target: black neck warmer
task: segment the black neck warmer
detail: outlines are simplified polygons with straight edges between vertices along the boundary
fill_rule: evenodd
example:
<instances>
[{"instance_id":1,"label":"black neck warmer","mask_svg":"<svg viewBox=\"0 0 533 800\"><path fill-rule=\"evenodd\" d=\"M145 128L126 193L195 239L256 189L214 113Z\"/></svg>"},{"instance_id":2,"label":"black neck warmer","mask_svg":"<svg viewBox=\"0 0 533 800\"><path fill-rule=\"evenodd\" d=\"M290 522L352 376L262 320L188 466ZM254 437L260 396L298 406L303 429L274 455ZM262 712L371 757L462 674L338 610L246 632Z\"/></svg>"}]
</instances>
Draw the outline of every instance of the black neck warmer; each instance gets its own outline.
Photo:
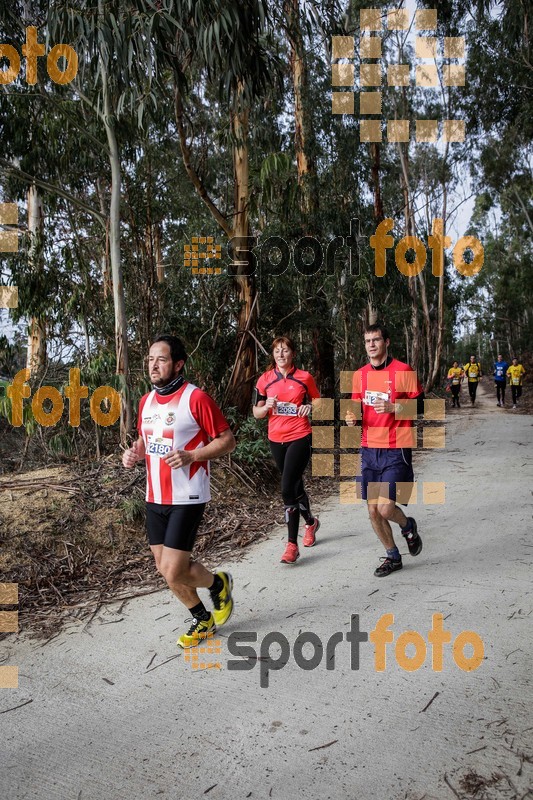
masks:
<instances>
[{"instance_id":1,"label":"black neck warmer","mask_svg":"<svg viewBox=\"0 0 533 800\"><path fill-rule=\"evenodd\" d=\"M159 387L153 386L153 388L159 396L166 396L171 394L177 391L183 384L185 380L184 376L180 374L168 384L162 387Z\"/></svg>"}]
</instances>

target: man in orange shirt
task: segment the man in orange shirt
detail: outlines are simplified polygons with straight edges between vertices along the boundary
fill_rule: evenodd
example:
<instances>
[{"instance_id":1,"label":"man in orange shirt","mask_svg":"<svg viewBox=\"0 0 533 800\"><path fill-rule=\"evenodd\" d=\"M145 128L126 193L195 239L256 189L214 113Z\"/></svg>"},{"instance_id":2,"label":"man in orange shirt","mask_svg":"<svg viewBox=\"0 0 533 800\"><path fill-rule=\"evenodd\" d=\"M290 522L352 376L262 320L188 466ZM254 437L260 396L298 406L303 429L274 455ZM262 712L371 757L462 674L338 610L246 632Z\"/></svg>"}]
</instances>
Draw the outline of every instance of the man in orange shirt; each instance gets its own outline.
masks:
<instances>
[{"instance_id":1,"label":"man in orange shirt","mask_svg":"<svg viewBox=\"0 0 533 800\"><path fill-rule=\"evenodd\" d=\"M398 524L407 543L411 555L416 556L423 550L415 519L406 516L396 503L397 483L413 483L412 447L416 445L416 430L413 426L413 417L424 412L424 394L416 375L408 365L388 355L389 335L383 324L366 326L364 337L366 351L369 357L369 364L354 373L352 399L361 404L362 434L361 446L362 468L362 498L367 501L371 523L386 552L383 562L374 572L375 576L382 577L402 568L402 559L393 537L391 522ZM416 413L410 412L406 400L416 400ZM355 424L356 414L349 412L346 419L347 424Z\"/></svg>"}]
</instances>

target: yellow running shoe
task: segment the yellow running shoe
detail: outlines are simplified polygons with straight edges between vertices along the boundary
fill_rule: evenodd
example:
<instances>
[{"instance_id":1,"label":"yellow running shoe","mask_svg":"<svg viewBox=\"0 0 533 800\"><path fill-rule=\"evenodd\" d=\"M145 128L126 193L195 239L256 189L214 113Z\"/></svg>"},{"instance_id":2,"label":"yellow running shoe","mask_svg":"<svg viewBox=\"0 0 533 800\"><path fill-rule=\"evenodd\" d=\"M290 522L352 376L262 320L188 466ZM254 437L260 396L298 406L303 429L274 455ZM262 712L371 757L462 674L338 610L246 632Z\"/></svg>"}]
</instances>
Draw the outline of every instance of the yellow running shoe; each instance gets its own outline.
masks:
<instances>
[{"instance_id":1,"label":"yellow running shoe","mask_svg":"<svg viewBox=\"0 0 533 800\"><path fill-rule=\"evenodd\" d=\"M192 623L188 631L179 637L176 644L185 649L197 646L203 640L213 637L216 631L216 625L212 613L207 620L199 620L192 617Z\"/></svg>"},{"instance_id":2,"label":"yellow running shoe","mask_svg":"<svg viewBox=\"0 0 533 800\"><path fill-rule=\"evenodd\" d=\"M232 614L234 609L234 605L232 597L233 580L231 574L224 572L216 573L223 582L223 587L218 594L210 594L214 605L213 617L216 624L219 627L223 625L228 621Z\"/></svg>"}]
</instances>

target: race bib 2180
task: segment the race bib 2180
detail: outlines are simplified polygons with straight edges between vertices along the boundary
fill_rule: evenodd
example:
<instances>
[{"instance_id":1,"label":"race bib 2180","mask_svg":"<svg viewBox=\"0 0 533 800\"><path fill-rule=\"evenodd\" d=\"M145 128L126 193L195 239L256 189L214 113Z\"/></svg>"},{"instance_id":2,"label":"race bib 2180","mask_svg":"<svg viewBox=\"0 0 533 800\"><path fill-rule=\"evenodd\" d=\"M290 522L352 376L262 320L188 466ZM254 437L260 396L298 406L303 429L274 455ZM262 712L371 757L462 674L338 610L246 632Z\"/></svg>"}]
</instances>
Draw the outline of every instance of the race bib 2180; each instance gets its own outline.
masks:
<instances>
[{"instance_id":1,"label":"race bib 2180","mask_svg":"<svg viewBox=\"0 0 533 800\"><path fill-rule=\"evenodd\" d=\"M148 442L146 450L146 454L153 457L162 457L168 454L172 450L173 442L172 438L157 437L153 435L148 435Z\"/></svg>"}]
</instances>

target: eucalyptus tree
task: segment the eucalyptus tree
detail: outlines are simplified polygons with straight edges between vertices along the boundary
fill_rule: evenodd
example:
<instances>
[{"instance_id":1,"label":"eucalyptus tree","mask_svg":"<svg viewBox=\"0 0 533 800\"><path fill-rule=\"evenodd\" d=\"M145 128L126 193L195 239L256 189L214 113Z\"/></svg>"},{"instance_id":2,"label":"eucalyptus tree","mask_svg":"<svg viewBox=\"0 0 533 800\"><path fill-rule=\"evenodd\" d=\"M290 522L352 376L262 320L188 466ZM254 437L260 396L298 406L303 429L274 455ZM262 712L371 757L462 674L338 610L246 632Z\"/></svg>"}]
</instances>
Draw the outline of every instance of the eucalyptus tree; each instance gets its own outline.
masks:
<instances>
[{"instance_id":1,"label":"eucalyptus tree","mask_svg":"<svg viewBox=\"0 0 533 800\"><path fill-rule=\"evenodd\" d=\"M479 301L463 286L466 317L476 309L474 324L481 335L506 343L512 353L529 346L533 329L533 185L533 43L531 34L533 19L531 3L507 0L497 3L492 0L478 0L474 4L473 20L470 24L467 69L471 90L465 98L464 107L470 129L475 136L472 152L472 181L478 196L474 215L483 232L486 252L484 270L476 277L475 286L483 299Z\"/></svg>"},{"instance_id":2,"label":"eucalyptus tree","mask_svg":"<svg viewBox=\"0 0 533 800\"><path fill-rule=\"evenodd\" d=\"M98 0L96 5L85 0L79 0L68 4L50 4L48 19L49 30L58 38L67 39L79 54L79 71L72 85L76 98L91 118L97 122L105 135L107 156L110 175L110 192L108 205L106 209L109 222L109 248L115 321L115 340L116 372L119 377L122 396L121 413L121 438L123 442L132 425L132 409L128 386L129 365L128 350L128 332L121 251L121 205L123 172L120 131L121 120L129 121L133 115L141 126L144 113L148 105L156 105L151 86L152 77L148 65L152 63L152 47L150 32L155 15L138 13L137 4Z\"/></svg>"},{"instance_id":3,"label":"eucalyptus tree","mask_svg":"<svg viewBox=\"0 0 533 800\"><path fill-rule=\"evenodd\" d=\"M158 24L154 31L158 58L171 69L174 88L174 108L180 148L184 167L194 189L224 234L234 242L233 273L238 302L236 356L229 383L228 402L244 413L248 412L256 369L256 341L258 310L257 284L254 275L253 258L249 251L251 231L249 181L250 159L250 115L255 105L279 79L280 69L274 52L269 50L268 7L266 0L249 0L245 3L228 0L186 0L182 2L157 3L159 14ZM192 92L204 96L213 85L217 87L218 102L228 115L228 138L232 161L233 204L229 207L212 195L201 170L197 167L195 134L189 114ZM140 4L144 11L155 7L151 1Z\"/></svg>"}]
</instances>

